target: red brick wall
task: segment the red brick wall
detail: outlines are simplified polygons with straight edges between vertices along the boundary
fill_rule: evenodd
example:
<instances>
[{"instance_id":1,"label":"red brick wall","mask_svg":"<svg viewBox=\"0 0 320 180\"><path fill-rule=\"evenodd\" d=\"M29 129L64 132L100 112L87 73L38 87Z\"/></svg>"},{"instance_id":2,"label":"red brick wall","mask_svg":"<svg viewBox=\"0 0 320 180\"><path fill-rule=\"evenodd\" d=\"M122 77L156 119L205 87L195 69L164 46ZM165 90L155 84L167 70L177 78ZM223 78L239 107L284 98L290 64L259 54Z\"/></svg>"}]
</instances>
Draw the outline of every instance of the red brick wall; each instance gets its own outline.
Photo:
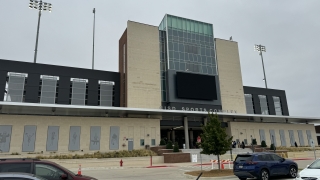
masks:
<instances>
[{"instance_id":1,"label":"red brick wall","mask_svg":"<svg viewBox=\"0 0 320 180\"><path fill-rule=\"evenodd\" d=\"M127 29L126 29L123 34L119 40L119 64L120 82L120 107L125 107L127 106L126 99L126 91L125 93L126 85L125 80L127 79L126 75L128 74L126 73L124 73L123 70L123 51L124 47L123 49L124 43L126 47L125 50L125 61L127 61ZM127 72L127 67L126 65L125 69L126 67L125 72ZM125 64L127 64L126 62Z\"/></svg>"},{"instance_id":2,"label":"red brick wall","mask_svg":"<svg viewBox=\"0 0 320 180\"><path fill-rule=\"evenodd\" d=\"M190 153L165 153L163 154L164 158L164 163L178 163L187 162L191 162L190 155Z\"/></svg>"}]
</instances>

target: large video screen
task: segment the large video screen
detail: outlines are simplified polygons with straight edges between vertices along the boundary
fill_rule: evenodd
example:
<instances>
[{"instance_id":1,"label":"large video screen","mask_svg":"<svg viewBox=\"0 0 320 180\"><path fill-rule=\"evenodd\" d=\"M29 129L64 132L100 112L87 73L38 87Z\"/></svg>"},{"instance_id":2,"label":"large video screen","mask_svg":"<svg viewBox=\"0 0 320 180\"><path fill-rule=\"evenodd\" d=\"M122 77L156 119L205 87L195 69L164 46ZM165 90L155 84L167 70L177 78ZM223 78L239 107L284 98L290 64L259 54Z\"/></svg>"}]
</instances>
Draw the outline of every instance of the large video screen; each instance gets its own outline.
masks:
<instances>
[{"instance_id":1,"label":"large video screen","mask_svg":"<svg viewBox=\"0 0 320 180\"><path fill-rule=\"evenodd\" d=\"M216 87L215 76L204 75L189 73L181 72L177 72L176 77L176 87L177 97L180 98L188 99L209 100L217 100L217 94Z\"/></svg>"}]
</instances>

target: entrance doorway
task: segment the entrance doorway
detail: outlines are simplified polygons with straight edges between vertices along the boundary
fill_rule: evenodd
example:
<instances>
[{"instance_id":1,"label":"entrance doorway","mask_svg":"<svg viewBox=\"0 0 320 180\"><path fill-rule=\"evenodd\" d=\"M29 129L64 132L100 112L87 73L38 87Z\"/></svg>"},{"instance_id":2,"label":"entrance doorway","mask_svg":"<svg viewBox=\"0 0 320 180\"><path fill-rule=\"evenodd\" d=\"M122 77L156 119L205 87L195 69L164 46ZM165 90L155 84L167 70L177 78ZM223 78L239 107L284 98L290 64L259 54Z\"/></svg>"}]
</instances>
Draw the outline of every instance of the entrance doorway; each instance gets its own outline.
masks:
<instances>
[{"instance_id":1,"label":"entrance doorway","mask_svg":"<svg viewBox=\"0 0 320 180\"><path fill-rule=\"evenodd\" d=\"M179 129L167 128L161 127L161 139L165 140L165 142L172 141L173 143L177 142L179 146L180 149L183 149L183 144L185 144L185 133L183 128ZM197 138L197 137L201 135L202 131L200 128L189 128L188 132L189 134L189 145L190 149L194 149L198 148L196 144Z\"/></svg>"}]
</instances>

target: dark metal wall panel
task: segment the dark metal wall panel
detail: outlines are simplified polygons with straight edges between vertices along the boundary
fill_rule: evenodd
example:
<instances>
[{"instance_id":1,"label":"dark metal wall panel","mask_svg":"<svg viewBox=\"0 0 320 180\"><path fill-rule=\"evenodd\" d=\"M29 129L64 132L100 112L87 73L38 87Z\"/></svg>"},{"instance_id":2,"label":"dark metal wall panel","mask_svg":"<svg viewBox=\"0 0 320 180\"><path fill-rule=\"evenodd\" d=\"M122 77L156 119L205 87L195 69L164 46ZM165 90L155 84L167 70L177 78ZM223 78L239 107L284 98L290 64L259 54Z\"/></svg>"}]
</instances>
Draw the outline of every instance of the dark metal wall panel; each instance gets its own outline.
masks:
<instances>
[{"instance_id":1,"label":"dark metal wall panel","mask_svg":"<svg viewBox=\"0 0 320 180\"><path fill-rule=\"evenodd\" d=\"M0 89L4 90L0 93L0 101L3 101L4 99L4 94L1 93L5 90L6 83L7 73L7 71L0 71Z\"/></svg>"},{"instance_id":2,"label":"dark metal wall panel","mask_svg":"<svg viewBox=\"0 0 320 180\"><path fill-rule=\"evenodd\" d=\"M320 133L320 125L316 125L318 126L315 126L315 129L316 133Z\"/></svg>"},{"instance_id":3,"label":"dark metal wall panel","mask_svg":"<svg viewBox=\"0 0 320 180\"><path fill-rule=\"evenodd\" d=\"M57 76L60 78L58 82L59 83L58 94L58 104L69 104L70 82L70 78L90 79L89 83L92 82L96 82L100 80L107 81L111 81L115 82L115 94L114 105L119 107L120 103L120 74L117 72L112 72L97 70L79 68L50 65L34 63L24 62L5 60L0 59L0 88L3 87L1 76L2 76L8 72L27 73L28 75L28 81L26 89L26 99L30 102L35 102L35 92L30 92L35 90L37 85L36 84L37 80L32 78L32 76L37 74L40 80L40 75L44 75ZM98 104L91 102L95 99L97 99L95 93L91 92L88 98L92 104ZM34 85L29 84L29 77L32 82L34 81ZM94 97L90 97L91 94ZM95 89L92 85L91 87ZM0 100L4 98L2 97ZM38 85L39 88L39 82ZM37 99L38 102L38 96Z\"/></svg>"},{"instance_id":4,"label":"dark metal wall panel","mask_svg":"<svg viewBox=\"0 0 320 180\"><path fill-rule=\"evenodd\" d=\"M69 104L70 94L70 89L71 91L70 86L71 82L70 81L70 77L62 76L62 78L61 76L59 80L58 97L58 102L56 103L61 104Z\"/></svg>"},{"instance_id":5,"label":"dark metal wall panel","mask_svg":"<svg viewBox=\"0 0 320 180\"><path fill-rule=\"evenodd\" d=\"M203 122L197 121L188 121L188 125L189 129L191 127L202 127Z\"/></svg>"},{"instance_id":6,"label":"dark metal wall panel","mask_svg":"<svg viewBox=\"0 0 320 180\"><path fill-rule=\"evenodd\" d=\"M269 110L269 114L272 115L276 115L274 103L273 98L273 97L269 95L268 94L267 99Z\"/></svg>"},{"instance_id":7,"label":"dark metal wall panel","mask_svg":"<svg viewBox=\"0 0 320 180\"><path fill-rule=\"evenodd\" d=\"M99 93L98 86L99 88L98 80L96 79L89 79L88 86L88 103L87 105L97 106L98 104L98 97Z\"/></svg>"},{"instance_id":8,"label":"dark metal wall panel","mask_svg":"<svg viewBox=\"0 0 320 180\"><path fill-rule=\"evenodd\" d=\"M281 106L283 115L288 115L289 117L289 111L287 101L285 91L283 96L280 96Z\"/></svg>"},{"instance_id":9,"label":"dark metal wall panel","mask_svg":"<svg viewBox=\"0 0 320 180\"><path fill-rule=\"evenodd\" d=\"M25 86L26 95L25 96L25 102L36 103L40 102L39 101L39 94L40 78L40 74L33 73L29 73L28 76L27 82Z\"/></svg>"},{"instance_id":10,"label":"dark metal wall panel","mask_svg":"<svg viewBox=\"0 0 320 180\"><path fill-rule=\"evenodd\" d=\"M183 121L179 121L169 120L161 120L160 122L160 126L183 126L184 125Z\"/></svg>"},{"instance_id":11,"label":"dark metal wall panel","mask_svg":"<svg viewBox=\"0 0 320 180\"><path fill-rule=\"evenodd\" d=\"M259 94L252 94L253 101L254 105L254 110L255 114L261 114L262 113L261 110L260 101L258 95ZM246 92L245 94L247 94Z\"/></svg>"},{"instance_id":12,"label":"dark metal wall panel","mask_svg":"<svg viewBox=\"0 0 320 180\"><path fill-rule=\"evenodd\" d=\"M244 94L252 94L254 102L255 114L261 114L260 102L259 101L258 95L266 95L268 99L269 105L270 114L273 115L275 115L275 111L274 104L272 97L272 96L276 96L280 97L281 102L282 110L283 115L285 115L289 116L289 112L287 103L286 94L284 90L270 89L254 87L244 86Z\"/></svg>"}]
</instances>

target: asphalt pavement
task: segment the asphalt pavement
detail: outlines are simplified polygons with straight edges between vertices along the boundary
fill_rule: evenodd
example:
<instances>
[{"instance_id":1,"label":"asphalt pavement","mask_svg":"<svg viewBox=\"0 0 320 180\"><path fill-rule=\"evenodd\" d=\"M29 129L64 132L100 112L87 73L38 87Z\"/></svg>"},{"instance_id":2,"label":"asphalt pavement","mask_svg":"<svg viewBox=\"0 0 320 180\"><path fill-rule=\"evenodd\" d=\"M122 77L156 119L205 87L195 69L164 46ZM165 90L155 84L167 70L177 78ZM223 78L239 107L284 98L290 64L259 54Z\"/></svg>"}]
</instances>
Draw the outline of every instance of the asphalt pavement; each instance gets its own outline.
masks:
<instances>
[{"instance_id":1,"label":"asphalt pavement","mask_svg":"<svg viewBox=\"0 0 320 180\"><path fill-rule=\"evenodd\" d=\"M124 180L128 179L133 180L148 180L152 179L161 180L167 180L190 179L196 179L196 177L192 177L184 174L185 172L190 171L200 170L201 166L190 163L185 163L183 164L179 164L171 165L168 167L157 167L151 168L141 167L137 168L127 167L111 167L101 168L103 167L97 168L85 168L82 170L82 174L94 177L100 180L110 180L108 179ZM300 160L295 162L297 162L299 166L299 169L303 169L313 161L311 160ZM238 178L234 176L231 176L227 178L200 178L200 180L211 179L220 180L224 179L237 180ZM210 170L212 165L203 165L202 168L204 170ZM271 178L274 180L294 180L291 178L283 178ZM228 165L225 165L225 168L228 169ZM76 172L73 168L72 171Z\"/></svg>"}]
</instances>

